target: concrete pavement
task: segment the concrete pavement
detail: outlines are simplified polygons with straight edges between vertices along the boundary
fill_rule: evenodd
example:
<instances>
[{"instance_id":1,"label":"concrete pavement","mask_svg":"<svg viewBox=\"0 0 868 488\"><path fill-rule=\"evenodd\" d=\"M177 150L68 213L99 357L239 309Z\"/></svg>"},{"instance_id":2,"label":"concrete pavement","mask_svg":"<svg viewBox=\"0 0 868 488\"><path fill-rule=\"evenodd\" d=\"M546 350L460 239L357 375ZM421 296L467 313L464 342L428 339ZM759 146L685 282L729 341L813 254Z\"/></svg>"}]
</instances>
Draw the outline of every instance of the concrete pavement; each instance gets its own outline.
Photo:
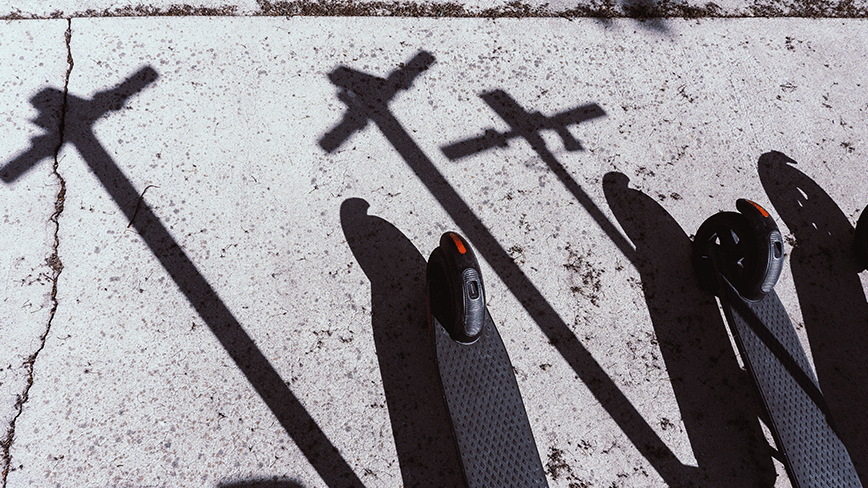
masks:
<instances>
[{"instance_id":1,"label":"concrete pavement","mask_svg":"<svg viewBox=\"0 0 868 488\"><path fill-rule=\"evenodd\" d=\"M0 307L4 348L0 377L0 414L4 427L2 437L5 465L7 461L7 446L12 442L7 429L26 400L26 392L32 382L31 368L36 355L42 348L48 324L53 314L54 283L59 269L59 259L55 251L56 218L60 182L54 175L53 152L59 144L59 138L51 136L43 137L44 131L38 125L58 126L63 109L60 103L44 106L42 114L30 103L37 87L62 84L68 70L64 37L68 22L59 20L34 23L14 23L4 26L0 35L0 47L2 51L3 78L0 82L3 97L2 140L10 155L27 150L31 138L40 138L52 156L48 162L32 170L32 177L25 181L9 182L2 193L3 231L0 235L3 251L0 269L3 285L3 296ZM37 125L30 121L39 119Z\"/></svg>"},{"instance_id":2,"label":"concrete pavement","mask_svg":"<svg viewBox=\"0 0 868 488\"><path fill-rule=\"evenodd\" d=\"M785 235L791 255L777 289L813 359L823 389L864 482L868 479L865 403L868 393L866 274L857 268L847 241L865 205L868 34L863 19L658 20L239 17L86 18L6 21L0 31L3 158L0 169L4 221L2 331L9 352L3 357L4 486L142 487L147 486L454 486L459 479L425 325L424 266L442 231L459 230L475 246L483 267L490 309L511 356L551 487L790 486L771 450L753 395L712 297L699 290L689 265L689 238L705 218L747 196L769 208ZM567 130L540 129L541 144L518 137L506 121L510 118L567 121ZM347 90L364 100L367 110L347 115Z\"/></svg>"}]
</instances>

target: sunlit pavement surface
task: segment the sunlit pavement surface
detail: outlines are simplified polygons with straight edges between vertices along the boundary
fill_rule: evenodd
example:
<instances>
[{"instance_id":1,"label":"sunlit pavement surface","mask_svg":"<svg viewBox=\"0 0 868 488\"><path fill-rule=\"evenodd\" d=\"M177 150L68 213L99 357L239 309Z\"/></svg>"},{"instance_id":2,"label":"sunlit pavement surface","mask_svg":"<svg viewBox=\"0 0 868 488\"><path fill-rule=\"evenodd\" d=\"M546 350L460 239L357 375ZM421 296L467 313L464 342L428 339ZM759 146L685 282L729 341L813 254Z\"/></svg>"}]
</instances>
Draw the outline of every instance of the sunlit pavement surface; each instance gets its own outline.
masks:
<instances>
[{"instance_id":1,"label":"sunlit pavement surface","mask_svg":"<svg viewBox=\"0 0 868 488\"><path fill-rule=\"evenodd\" d=\"M777 290L812 358L833 418L865 484L868 480L868 332L867 274L858 267L852 247L853 227L867 204L868 31L864 19L713 19L465 18L194 16L5 20L0 28L0 213L0 278L0 402L3 487L376 487L461 485L460 470L439 388L424 298L425 261L443 232L454 229L469 239L481 261L488 305L511 357L550 487L790 487L752 388L712 295L700 289L690 264L690 239L704 219L748 197L768 209L785 235L788 257ZM110 6L72 5L58 8L66 13ZM21 17L49 15L21 4Z\"/></svg>"}]
</instances>

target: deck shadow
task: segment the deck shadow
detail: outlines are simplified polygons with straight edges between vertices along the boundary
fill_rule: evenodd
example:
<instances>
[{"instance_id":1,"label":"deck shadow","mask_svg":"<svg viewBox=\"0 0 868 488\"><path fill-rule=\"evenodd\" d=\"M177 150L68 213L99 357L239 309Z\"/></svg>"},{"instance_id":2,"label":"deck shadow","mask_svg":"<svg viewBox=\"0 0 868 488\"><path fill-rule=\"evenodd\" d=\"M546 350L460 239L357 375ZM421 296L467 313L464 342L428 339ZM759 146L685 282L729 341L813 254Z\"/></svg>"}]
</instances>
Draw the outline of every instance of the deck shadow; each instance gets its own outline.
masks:
<instances>
[{"instance_id":1,"label":"deck shadow","mask_svg":"<svg viewBox=\"0 0 868 488\"><path fill-rule=\"evenodd\" d=\"M434 350L433 337L427 326L425 299L426 260L403 233L387 220L368 214L369 204L364 200L352 197L341 204L341 222L346 241L371 284L371 324L378 362L404 487L428 487L461 486L463 479L448 416L442 394Z\"/></svg>"}]
</instances>

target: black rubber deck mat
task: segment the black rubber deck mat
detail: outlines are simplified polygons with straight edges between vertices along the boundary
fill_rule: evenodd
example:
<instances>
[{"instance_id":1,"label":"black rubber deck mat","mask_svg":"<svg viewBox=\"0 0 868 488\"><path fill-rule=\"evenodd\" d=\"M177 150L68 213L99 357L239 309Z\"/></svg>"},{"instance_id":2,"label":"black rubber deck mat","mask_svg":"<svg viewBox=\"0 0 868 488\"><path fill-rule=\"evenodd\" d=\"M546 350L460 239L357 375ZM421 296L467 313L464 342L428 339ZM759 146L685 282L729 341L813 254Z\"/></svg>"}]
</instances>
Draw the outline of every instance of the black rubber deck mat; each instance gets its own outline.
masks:
<instances>
[{"instance_id":1,"label":"black rubber deck mat","mask_svg":"<svg viewBox=\"0 0 868 488\"><path fill-rule=\"evenodd\" d=\"M813 370L786 311L773 290L760 301L744 300L726 279L722 277L721 303L740 352L757 386L771 421L771 430L778 448L782 455L793 486L797 488L862 488L861 483L846 449L836 433L827 416L828 409Z\"/></svg>"},{"instance_id":2,"label":"black rubber deck mat","mask_svg":"<svg viewBox=\"0 0 868 488\"><path fill-rule=\"evenodd\" d=\"M445 397L468 487L530 488L548 486L511 363L500 336L487 310L483 331L477 341L471 344L461 344L453 341L442 325L432 315L438 365Z\"/></svg>"}]
</instances>

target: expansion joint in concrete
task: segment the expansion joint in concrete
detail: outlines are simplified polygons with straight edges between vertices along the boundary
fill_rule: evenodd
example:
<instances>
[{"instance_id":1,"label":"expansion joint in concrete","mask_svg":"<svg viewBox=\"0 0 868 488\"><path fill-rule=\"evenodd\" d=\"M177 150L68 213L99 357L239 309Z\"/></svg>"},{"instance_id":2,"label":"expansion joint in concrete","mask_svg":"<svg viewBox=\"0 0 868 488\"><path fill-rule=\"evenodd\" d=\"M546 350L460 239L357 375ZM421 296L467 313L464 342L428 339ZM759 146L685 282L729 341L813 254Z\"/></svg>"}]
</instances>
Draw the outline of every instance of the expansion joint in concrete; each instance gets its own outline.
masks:
<instances>
[{"instance_id":1,"label":"expansion joint in concrete","mask_svg":"<svg viewBox=\"0 0 868 488\"><path fill-rule=\"evenodd\" d=\"M65 127L68 104L68 86L71 73L74 64L71 50L72 22L69 18L65 36L65 40L67 51L67 68L64 82L61 112L58 123L59 140L54 152L53 169L53 176L59 181L59 189L55 200L54 211L49 220L54 223L54 230L52 252L45 262L51 270L52 289L51 294L51 308L48 321L42 334L39 338L39 348L22 363L27 375L23 392L18 396L14 408L16 412L9 425L8 431L0 443L2 450L2 488L6 488L8 473L17 469L12 464L11 449L15 436L15 429L17 421L23 410L24 405L29 398L29 392L34 382L34 364L39 354L45 346L58 305L57 296L59 275L64 268L59 256L59 218L64 208L66 188L66 182L58 171L60 151L65 142Z\"/></svg>"}]
</instances>

